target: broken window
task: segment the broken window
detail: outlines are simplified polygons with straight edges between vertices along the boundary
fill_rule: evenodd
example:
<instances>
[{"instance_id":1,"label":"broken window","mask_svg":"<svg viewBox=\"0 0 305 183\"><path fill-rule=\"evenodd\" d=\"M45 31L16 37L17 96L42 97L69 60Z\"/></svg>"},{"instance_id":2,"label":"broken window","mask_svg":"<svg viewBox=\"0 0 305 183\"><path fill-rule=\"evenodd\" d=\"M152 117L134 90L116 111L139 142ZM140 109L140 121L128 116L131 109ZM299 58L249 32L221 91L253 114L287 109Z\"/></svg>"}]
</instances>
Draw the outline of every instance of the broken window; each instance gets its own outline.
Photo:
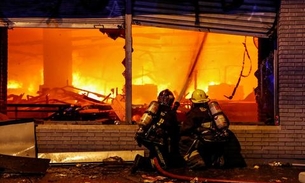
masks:
<instances>
[{"instance_id":1,"label":"broken window","mask_svg":"<svg viewBox=\"0 0 305 183\"><path fill-rule=\"evenodd\" d=\"M233 124L246 124L273 123L273 100L272 95L273 81L273 56L270 47L262 56L262 51L267 49L266 47L260 48L262 44L253 37L188 31L134 26L133 31L132 85L133 114L134 120L144 111L145 107L151 100L155 100L159 91L168 88L175 92L176 98L180 95L183 87L187 84L187 88L180 102L179 116L182 121L184 113L189 109L190 93L196 88L205 90L211 100L217 100ZM123 47L125 43L124 38L120 37L114 40L96 29L72 29L68 30L58 29L47 30L38 28L27 29L17 28L9 31L9 42L8 103L56 103L73 104L82 108L67 108L57 115L69 114L68 119L80 119L95 120L86 115L113 109L114 113L99 115L100 118L104 118L116 116L117 120L124 115L125 110L124 99L124 66L122 62L125 55ZM96 104L109 104L111 108L106 107L101 109ZM80 117L76 110L81 110L85 113ZM196 64L191 74L190 69ZM88 103L95 104L85 107ZM117 105L113 106L114 100Z\"/></svg>"},{"instance_id":2,"label":"broken window","mask_svg":"<svg viewBox=\"0 0 305 183\"><path fill-rule=\"evenodd\" d=\"M264 124L271 125L278 125L279 121L278 121L276 109L277 107L275 98L276 82L275 78L276 76L275 72L276 70L274 63L277 55L274 54L276 49L275 45L276 39L274 36L269 39L259 39L258 44L259 51L258 68L255 75L258 80L258 85L255 89L256 99L258 106L258 121L262 121Z\"/></svg>"}]
</instances>

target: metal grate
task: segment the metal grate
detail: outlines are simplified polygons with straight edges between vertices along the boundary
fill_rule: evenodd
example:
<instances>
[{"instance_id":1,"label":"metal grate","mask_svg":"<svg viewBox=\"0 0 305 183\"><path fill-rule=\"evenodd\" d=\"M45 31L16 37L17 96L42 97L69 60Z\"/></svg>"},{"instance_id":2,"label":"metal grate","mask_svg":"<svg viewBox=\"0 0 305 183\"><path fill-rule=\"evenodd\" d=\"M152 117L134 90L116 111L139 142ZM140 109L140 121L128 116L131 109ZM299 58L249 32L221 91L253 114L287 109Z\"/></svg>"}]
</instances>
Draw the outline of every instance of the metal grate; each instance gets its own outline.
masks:
<instances>
[{"instance_id":1,"label":"metal grate","mask_svg":"<svg viewBox=\"0 0 305 183\"><path fill-rule=\"evenodd\" d=\"M278 4L272 0L245 0L240 4L234 4L234 0L228 1L224 5L225 0L181 0L177 1L169 0L135 0L133 10L133 20L134 24L141 25L190 30L209 32L234 34L235 35L248 35L256 37L269 37L274 30L278 9Z\"/></svg>"}]
</instances>

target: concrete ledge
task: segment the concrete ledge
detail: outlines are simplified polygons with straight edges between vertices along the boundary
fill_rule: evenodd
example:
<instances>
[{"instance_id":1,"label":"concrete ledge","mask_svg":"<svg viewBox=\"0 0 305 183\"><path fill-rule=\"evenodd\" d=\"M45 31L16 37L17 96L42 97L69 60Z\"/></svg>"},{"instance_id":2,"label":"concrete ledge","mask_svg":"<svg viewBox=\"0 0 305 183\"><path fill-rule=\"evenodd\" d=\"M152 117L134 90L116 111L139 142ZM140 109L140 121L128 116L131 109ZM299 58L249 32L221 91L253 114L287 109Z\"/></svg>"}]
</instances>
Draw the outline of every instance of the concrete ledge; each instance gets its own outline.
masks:
<instances>
[{"instance_id":1,"label":"concrete ledge","mask_svg":"<svg viewBox=\"0 0 305 183\"><path fill-rule=\"evenodd\" d=\"M112 157L118 157L122 158L123 161L134 161L135 156L138 154L144 156L144 150L131 150L129 151L113 151L93 152L72 152L52 153L38 153L38 158L43 158L50 159L50 163L79 163L90 162L101 163L106 159Z\"/></svg>"}]
</instances>

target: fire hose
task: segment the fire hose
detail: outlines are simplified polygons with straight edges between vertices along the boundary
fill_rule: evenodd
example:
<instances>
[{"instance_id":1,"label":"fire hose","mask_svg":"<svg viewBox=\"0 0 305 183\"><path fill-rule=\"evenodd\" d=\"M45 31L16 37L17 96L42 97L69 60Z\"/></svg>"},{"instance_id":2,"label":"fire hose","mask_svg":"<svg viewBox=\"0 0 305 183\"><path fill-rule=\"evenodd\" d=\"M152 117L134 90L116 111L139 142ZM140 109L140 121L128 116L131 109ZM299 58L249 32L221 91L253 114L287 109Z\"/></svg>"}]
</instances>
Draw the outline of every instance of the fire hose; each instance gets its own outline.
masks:
<instances>
[{"instance_id":1,"label":"fire hose","mask_svg":"<svg viewBox=\"0 0 305 183\"><path fill-rule=\"evenodd\" d=\"M195 58L189 72L185 82L181 91L178 97L177 98L176 102L180 102L180 101L185 93L187 89L192 78L193 73L195 69L200 56L200 54L201 52L207 37L207 33L205 33L200 44L196 54L195 57Z\"/></svg>"},{"instance_id":2,"label":"fire hose","mask_svg":"<svg viewBox=\"0 0 305 183\"><path fill-rule=\"evenodd\" d=\"M197 180L200 182L211 183L267 183L269 182L250 181L240 180L236 180L218 179L209 178L199 177L195 177L183 175L180 175L174 174L170 172L166 171L161 167L157 158L153 158L154 164L158 172L167 177L168 177L180 180L189 181L196 179Z\"/></svg>"}]
</instances>

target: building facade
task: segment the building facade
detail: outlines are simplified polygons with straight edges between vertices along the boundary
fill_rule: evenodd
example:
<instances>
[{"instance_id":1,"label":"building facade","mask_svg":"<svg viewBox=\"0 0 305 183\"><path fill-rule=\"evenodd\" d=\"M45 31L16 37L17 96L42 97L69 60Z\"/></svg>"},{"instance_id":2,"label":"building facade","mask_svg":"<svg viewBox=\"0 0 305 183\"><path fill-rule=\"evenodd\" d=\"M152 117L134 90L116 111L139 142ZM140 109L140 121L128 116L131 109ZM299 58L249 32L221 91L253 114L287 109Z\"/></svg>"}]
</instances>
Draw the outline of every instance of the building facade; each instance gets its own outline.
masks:
<instances>
[{"instance_id":1,"label":"building facade","mask_svg":"<svg viewBox=\"0 0 305 183\"><path fill-rule=\"evenodd\" d=\"M305 106L305 71L305 11L305 0L282 0L280 5L279 16L277 22L277 33L276 68L277 68L276 75L278 119L279 125L275 126L261 126L231 125L230 128L236 136L240 144L243 157L248 161L254 160L256 162L282 161L299 162L305 160L305 143L303 139L305 136L305 122L304 118ZM144 149L137 146L134 136L137 126L135 125L64 125L59 123L55 125L38 125L36 129L37 149L38 153L54 152L105 151Z\"/></svg>"}]
</instances>

